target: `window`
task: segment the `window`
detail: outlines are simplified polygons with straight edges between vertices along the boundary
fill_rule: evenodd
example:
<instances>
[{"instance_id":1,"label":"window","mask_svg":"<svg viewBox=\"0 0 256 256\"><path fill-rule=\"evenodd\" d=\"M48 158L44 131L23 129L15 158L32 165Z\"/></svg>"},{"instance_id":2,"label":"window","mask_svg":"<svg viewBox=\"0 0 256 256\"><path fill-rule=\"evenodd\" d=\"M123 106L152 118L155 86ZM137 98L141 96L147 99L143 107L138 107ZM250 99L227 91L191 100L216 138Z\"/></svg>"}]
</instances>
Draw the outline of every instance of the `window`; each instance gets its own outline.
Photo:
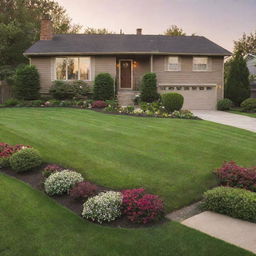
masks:
<instances>
[{"instance_id":1,"label":"window","mask_svg":"<svg viewBox=\"0 0 256 256\"><path fill-rule=\"evenodd\" d=\"M171 56L173 57L168 57L168 62L167 66L168 64L167 69L169 71L180 71L181 69L181 67L179 57L175 57Z\"/></svg>"},{"instance_id":2,"label":"window","mask_svg":"<svg viewBox=\"0 0 256 256\"><path fill-rule=\"evenodd\" d=\"M90 58L90 57L65 57L60 58L56 58L55 64L56 74L56 79L59 80L90 80L91 67Z\"/></svg>"},{"instance_id":3,"label":"window","mask_svg":"<svg viewBox=\"0 0 256 256\"><path fill-rule=\"evenodd\" d=\"M190 88L191 87L187 86L182 87L185 89L183 90L190 90Z\"/></svg>"},{"instance_id":4,"label":"window","mask_svg":"<svg viewBox=\"0 0 256 256\"><path fill-rule=\"evenodd\" d=\"M194 57L193 60L193 71L207 71L208 69L208 58L206 57Z\"/></svg>"},{"instance_id":5,"label":"window","mask_svg":"<svg viewBox=\"0 0 256 256\"><path fill-rule=\"evenodd\" d=\"M204 90L204 88L205 87L201 86L200 85L199 90Z\"/></svg>"}]
</instances>

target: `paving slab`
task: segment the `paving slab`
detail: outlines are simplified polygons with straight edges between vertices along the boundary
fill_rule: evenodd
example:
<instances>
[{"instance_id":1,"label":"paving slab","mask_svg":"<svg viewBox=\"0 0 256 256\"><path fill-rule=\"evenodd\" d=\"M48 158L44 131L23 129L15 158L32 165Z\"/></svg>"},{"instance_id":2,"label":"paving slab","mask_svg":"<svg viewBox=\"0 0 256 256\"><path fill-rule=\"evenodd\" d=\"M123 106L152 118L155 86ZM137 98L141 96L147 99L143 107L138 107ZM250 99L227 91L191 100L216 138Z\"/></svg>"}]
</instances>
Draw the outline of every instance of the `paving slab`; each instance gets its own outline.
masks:
<instances>
[{"instance_id":1,"label":"paving slab","mask_svg":"<svg viewBox=\"0 0 256 256\"><path fill-rule=\"evenodd\" d=\"M256 132L256 118L254 118L237 114L225 112L224 111L206 110L192 110L193 114L205 120L211 121L222 124L233 126L239 128L245 129L254 132Z\"/></svg>"},{"instance_id":2,"label":"paving slab","mask_svg":"<svg viewBox=\"0 0 256 256\"><path fill-rule=\"evenodd\" d=\"M256 224L249 222L237 219L224 215L208 211L206 211L185 220L181 223L187 226L195 229L205 233L209 235L240 247L252 252L256 254Z\"/></svg>"}]
</instances>

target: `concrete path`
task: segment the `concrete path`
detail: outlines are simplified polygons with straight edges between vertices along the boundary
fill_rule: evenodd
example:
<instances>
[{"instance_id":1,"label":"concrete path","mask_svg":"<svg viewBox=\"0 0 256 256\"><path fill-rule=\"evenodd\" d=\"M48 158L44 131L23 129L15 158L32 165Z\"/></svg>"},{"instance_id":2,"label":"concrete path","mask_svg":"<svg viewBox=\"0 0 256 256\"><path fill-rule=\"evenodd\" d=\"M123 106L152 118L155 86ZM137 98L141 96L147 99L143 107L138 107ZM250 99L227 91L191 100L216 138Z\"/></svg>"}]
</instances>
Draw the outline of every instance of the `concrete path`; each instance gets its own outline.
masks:
<instances>
[{"instance_id":1,"label":"concrete path","mask_svg":"<svg viewBox=\"0 0 256 256\"><path fill-rule=\"evenodd\" d=\"M205 120L212 121L214 122L232 126L248 130L254 132L256 132L256 118L254 118L237 114L230 113L222 111L206 110L192 110L193 113L197 116Z\"/></svg>"},{"instance_id":2,"label":"concrete path","mask_svg":"<svg viewBox=\"0 0 256 256\"><path fill-rule=\"evenodd\" d=\"M205 233L209 235L240 247L252 252L256 254L256 224L250 222L244 221L227 216L219 214L212 212L206 211L185 220L182 224L200 231Z\"/></svg>"}]
</instances>

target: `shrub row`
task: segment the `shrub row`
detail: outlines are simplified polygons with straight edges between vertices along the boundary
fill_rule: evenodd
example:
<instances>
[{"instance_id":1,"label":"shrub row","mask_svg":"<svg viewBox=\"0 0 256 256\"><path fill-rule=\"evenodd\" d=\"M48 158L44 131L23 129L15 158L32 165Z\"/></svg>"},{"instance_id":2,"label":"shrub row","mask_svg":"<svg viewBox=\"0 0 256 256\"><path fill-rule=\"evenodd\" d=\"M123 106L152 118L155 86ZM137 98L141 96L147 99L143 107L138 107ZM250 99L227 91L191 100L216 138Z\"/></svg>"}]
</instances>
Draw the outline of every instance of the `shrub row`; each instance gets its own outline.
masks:
<instances>
[{"instance_id":1,"label":"shrub row","mask_svg":"<svg viewBox=\"0 0 256 256\"><path fill-rule=\"evenodd\" d=\"M240 105L242 111L247 112L256 112L256 98L247 98L249 99L245 99ZM217 109L222 111L229 110L234 106L234 104L230 99L224 98L226 99L219 100L217 104Z\"/></svg>"},{"instance_id":2,"label":"shrub row","mask_svg":"<svg viewBox=\"0 0 256 256\"><path fill-rule=\"evenodd\" d=\"M219 213L228 215L232 217L238 218L249 221L256 222L256 193L254 192L248 191L244 189L225 187L218 187L208 191L204 193L204 197L202 205L203 210L207 210L214 211Z\"/></svg>"}]
</instances>

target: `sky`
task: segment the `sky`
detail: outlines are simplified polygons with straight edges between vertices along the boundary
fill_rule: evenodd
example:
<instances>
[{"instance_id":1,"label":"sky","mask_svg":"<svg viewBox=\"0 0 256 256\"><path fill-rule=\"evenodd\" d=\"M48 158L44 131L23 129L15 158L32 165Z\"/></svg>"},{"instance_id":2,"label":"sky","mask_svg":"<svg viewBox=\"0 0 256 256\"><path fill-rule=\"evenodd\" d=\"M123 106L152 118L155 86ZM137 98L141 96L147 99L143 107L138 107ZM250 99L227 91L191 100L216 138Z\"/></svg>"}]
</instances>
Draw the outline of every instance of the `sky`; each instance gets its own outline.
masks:
<instances>
[{"instance_id":1,"label":"sky","mask_svg":"<svg viewBox=\"0 0 256 256\"><path fill-rule=\"evenodd\" d=\"M243 33L248 34L252 32L256 32L256 0L57 0L62 6L66 8L67 12L74 22L86 27L101 28L106 28L117 33L121 30L126 34L134 34L137 28L143 28L143 34L162 34L169 27L174 24L181 28L188 34L196 33L196 35L204 36L225 48L231 51L233 50L233 41L241 38Z\"/></svg>"}]
</instances>

